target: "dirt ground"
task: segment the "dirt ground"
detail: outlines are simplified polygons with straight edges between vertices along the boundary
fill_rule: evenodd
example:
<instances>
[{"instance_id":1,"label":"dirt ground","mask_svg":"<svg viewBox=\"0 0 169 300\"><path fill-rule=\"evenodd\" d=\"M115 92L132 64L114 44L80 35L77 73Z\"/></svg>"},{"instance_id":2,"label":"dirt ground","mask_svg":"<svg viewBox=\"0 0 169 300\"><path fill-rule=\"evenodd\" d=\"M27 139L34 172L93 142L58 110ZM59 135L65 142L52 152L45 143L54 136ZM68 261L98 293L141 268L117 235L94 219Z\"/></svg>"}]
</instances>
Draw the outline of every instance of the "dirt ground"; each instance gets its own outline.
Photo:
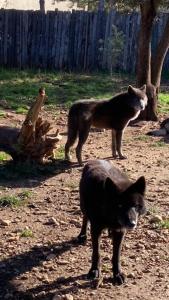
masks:
<instances>
[{"instance_id":1,"label":"dirt ground","mask_svg":"<svg viewBox=\"0 0 169 300\"><path fill-rule=\"evenodd\" d=\"M62 159L52 162L56 169L55 174L29 176L28 178L17 178L6 180L1 179L0 186L0 196L5 195L17 194L23 191L33 191L27 205L15 208L5 207L0 209L0 221L8 220L6 225L0 225L0 299L40 299L64 299L71 300L75 299L90 300L109 299L122 300L165 300L169 299L169 231L165 228L161 228L153 223L154 216L165 219L169 218L169 194L168 190L169 182L169 157L168 144L161 143L161 138L144 136L146 132L158 125L148 122L136 127L127 127L124 137L123 150L129 159L123 160L112 160L113 164L126 172L131 179L136 180L140 175L145 175L147 183L146 201L147 205L147 214L140 219L137 229L127 234L123 245L121 259L122 269L126 276L126 283L121 286L114 286L111 282L111 263L112 247L111 240L107 236L107 232L103 233L101 242L102 272L103 280L98 289L94 289L92 283L86 279L86 275L89 270L91 261L91 246L90 233L86 246L78 246L74 241L80 231L81 223L81 215L79 204L78 186L82 168L77 165L74 153L73 158L74 164L68 166ZM85 161L94 158L111 159L111 131L99 132L91 132L83 151L83 157ZM64 147L66 135L67 112L62 109L56 114L52 115L46 112L44 117L50 119L55 129L59 128L63 137L60 143ZM1 124L7 124L20 125L24 117L8 111L5 118L1 119ZM21 231L26 228L32 231L33 237L21 237Z\"/></svg>"}]
</instances>

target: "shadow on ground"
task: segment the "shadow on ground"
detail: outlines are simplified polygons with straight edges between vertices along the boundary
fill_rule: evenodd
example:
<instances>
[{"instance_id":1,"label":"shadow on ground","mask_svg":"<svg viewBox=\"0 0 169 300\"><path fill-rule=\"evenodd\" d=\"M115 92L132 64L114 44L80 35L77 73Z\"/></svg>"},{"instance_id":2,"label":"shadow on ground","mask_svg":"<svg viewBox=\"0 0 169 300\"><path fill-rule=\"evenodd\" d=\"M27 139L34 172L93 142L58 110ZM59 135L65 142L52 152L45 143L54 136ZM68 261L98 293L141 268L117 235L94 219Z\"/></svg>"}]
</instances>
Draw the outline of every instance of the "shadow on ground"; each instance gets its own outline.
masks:
<instances>
[{"instance_id":1,"label":"shadow on ground","mask_svg":"<svg viewBox=\"0 0 169 300\"><path fill-rule=\"evenodd\" d=\"M47 256L46 253L50 253L51 249L53 250L52 253L57 257L72 249L74 247L78 247L77 239L73 239L61 243L55 244L48 246L40 247L34 246L30 251L11 257L0 262L0 299L20 300L35 299L35 298L41 300L47 299L51 299L55 292L52 290L57 290L62 293L65 294L72 291L73 289L75 293L78 288L76 281L85 278L85 275L78 276L72 277L62 277L58 278L54 281L52 283L40 285L25 291L23 289L22 279L20 279L20 285L16 278L21 275L24 275L25 272L29 272L33 267L37 267L41 265L43 261L45 261ZM89 287L89 282L86 282L83 287ZM71 287L70 283L75 283ZM61 288L64 283L64 289ZM65 286L69 286L66 289Z\"/></svg>"},{"instance_id":2,"label":"shadow on ground","mask_svg":"<svg viewBox=\"0 0 169 300\"><path fill-rule=\"evenodd\" d=\"M74 168L79 167L78 163L71 164L63 160L53 160L55 161L48 162L44 164L17 163L17 164L12 161L5 162L0 164L0 184L1 186L10 187L28 187L30 188L38 186L47 179L51 177L56 176L62 173L66 172L70 172Z\"/></svg>"}]
</instances>

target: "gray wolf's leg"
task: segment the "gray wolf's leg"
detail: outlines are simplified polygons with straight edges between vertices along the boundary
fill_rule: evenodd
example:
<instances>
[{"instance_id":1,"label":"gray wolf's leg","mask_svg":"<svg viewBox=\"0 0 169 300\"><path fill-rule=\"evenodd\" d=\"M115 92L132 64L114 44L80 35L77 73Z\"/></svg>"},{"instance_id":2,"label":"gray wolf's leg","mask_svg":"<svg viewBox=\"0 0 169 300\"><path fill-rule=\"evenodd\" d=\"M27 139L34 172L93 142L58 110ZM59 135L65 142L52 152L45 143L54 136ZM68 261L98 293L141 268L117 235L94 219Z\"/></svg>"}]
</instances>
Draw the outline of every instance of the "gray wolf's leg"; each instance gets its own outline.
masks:
<instances>
[{"instance_id":1,"label":"gray wolf's leg","mask_svg":"<svg viewBox=\"0 0 169 300\"><path fill-rule=\"evenodd\" d=\"M116 130L112 129L112 154L113 158L117 158L116 145Z\"/></svg>"},{"instance_id":2,"label":"gray wolf's leg","mask_svg":"<svg viewBox=\"0 0 169 300\"><path fill-rule=\"evenodd\" d=\"M79 130L79 139L78 144L76 148L76 156L79 164L82 165L82 158L81 151L82 153L82 148L88 137L90 128L90 124L83 123L83 128L82 126Z\"/></svg>"},{"instance_id":3,"label":"gray wolf's leg","mask_svg":"<svg viewBox=\"0 0 169 300\"><path fill-rule=\"evenodd\" d=\"M70 150L71 146L72 147L76 140L77 136L77 130L75 127L74 131L72 128L68 130L68 134L67 141L65 145L65 159L69 161L71 161Z\"/></svg>"},{"instance_id":4,"label":"gray wolf's leg","mask_svg":"<svg viewBox=\"0 0 169 300\"><path fill-rule=\"evenodd\" d=\"M116 132L116 137L117 151L120 159L126 159L127 157L123 155L122 150L122 142L123 130L119 130L117 131Z\"/></svg>"}]
</instances>

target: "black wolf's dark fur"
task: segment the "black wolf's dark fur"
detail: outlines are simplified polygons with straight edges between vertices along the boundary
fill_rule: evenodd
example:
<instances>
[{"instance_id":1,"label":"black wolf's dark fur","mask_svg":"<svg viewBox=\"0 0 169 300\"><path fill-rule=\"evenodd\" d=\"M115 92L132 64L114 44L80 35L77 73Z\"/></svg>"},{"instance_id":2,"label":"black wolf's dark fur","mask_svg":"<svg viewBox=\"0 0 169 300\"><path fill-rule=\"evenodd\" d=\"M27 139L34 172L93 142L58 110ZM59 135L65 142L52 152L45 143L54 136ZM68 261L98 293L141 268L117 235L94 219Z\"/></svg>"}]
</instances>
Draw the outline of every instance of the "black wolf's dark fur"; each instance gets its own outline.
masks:
<instances>
[{"instance_id":1,"label":"black wolf's dark fur","mask_svg":"<svg viewBox=\"0 0 169 300\"><path fill-rule=\"evenodd\" d=\"M109 100L81 100L74 103L70 109L68 119L68 136L67 141L65 147L65 158L70 161L70 150L71 146L75 143L76 138L79 137L78 144L76 150L76 156L80 165L82 163L82 159L81 154L83 145L87 139L90 129L92 125L98 128L104 128L112 130L112 149L113 157L116 158L118 153L119 158L125 158L122 153L121 149L121 145L122 135L125 127L128 125L129 121L135 119L139 115L140 111L144 109L147 102L146 89L145 84L142 88L138 89L131 86L128 87L128 91L126 93L122 93L116 96Z\"/></svg>"},{"instance_id":2,"label":"black wolf's dark fur","mask_svg":"<svg viewBox=\"0 0 169 300\"><path fill-rule=\"evenodd\" d=\"M94 160L86 164L83 170L82 177L80 183L80 204L83 215L83 222L81 231L78 237L79 242L86 242L87 234L88 221L90 221L93 252L92 257L92 265L89 274L89 278L98 278L100 274L100 266L99 243L101 233L104 228L108 228L112 235L113 243L113 254L112 261L114 282L121 285L124 281L124 277L120 269L120 253L122 241L126 230L135 228L137 224L137 217L145 212L144 194L145 192L145 179L142 175L136 182L132 183L125 174L121 173L121 171L113 166L110 162L102 160Z\"/></svg>"}]
</instances>

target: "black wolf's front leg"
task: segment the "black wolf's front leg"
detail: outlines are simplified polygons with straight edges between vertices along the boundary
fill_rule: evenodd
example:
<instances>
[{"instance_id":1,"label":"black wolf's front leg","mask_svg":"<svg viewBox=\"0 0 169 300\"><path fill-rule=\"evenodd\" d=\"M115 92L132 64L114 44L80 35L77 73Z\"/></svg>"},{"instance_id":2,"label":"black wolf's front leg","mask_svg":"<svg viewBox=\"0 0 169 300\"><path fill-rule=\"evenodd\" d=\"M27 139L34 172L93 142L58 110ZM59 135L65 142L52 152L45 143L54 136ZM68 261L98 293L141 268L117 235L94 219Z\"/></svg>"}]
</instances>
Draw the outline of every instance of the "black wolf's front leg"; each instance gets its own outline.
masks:
<instances>
[{"instance_id":1,"label":"black wolf's front leg","mask_svg":"<svg viewBox=\"0 0 169 300\"><path fill-rule=\"evenodd\" d=\"M88 278L91 279L96 279L100 277L100 252L99 254L100 243L101 229L97 227L96 227L91 224L91 230L92 246L93 250L92 255L92 265L90 270L88 274Z\"/></svg>"},{"instance_id":2,"label":"black wolf's front leg","mask_svg":"<svg viewBox=\"0 0 169 300\"><path fill-rule=\"evenodd\" d=\"M120 264L120 258L122 242L124 237L125 232L119 231L112 231L113 243L113 255L112 259L113 277L113 281L114 283L119 285L123 283L124 283L124 276L121 271Z\"/></svg>"},{"instance_id":3,"label":"black wolf's front leg","mask_svg":"<svg viewBox=\"0 0 169 300\"><path fill-rule=\"evenodd\" d=\"M81 230L79 235L78 236L78 240L79 244L85 244L87 240L87 234L88 220L86 215L84 213L83 216L83 220Z\"/></svg>"}]
</instances>

